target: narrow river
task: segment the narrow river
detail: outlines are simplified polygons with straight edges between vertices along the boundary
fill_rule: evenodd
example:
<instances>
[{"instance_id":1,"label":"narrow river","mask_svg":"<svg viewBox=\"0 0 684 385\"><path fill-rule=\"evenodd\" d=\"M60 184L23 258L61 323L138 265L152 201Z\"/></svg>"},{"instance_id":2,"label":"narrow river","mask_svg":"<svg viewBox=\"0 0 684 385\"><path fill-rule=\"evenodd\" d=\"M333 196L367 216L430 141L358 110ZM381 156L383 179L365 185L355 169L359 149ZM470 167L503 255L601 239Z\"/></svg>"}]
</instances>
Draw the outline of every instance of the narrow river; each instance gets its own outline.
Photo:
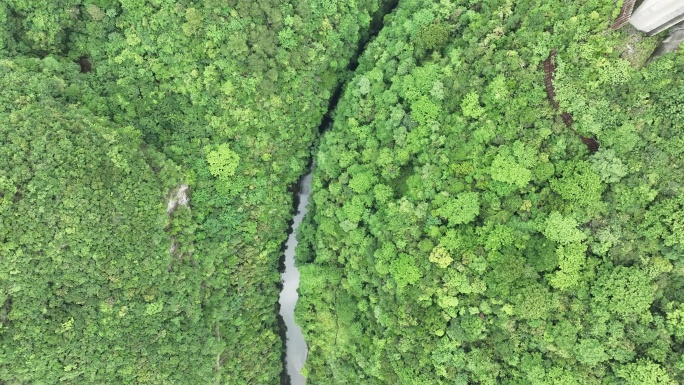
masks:
<instances>
[{"instance_id":1,"label":"narrow river","mask_svg":"<svg viewBox=\"0 0 684 385\"><path fill-rule=\"evenodd\" d=\"M287 240L285 251L285 269L281 276L283 286L280 296L280 314L286 326L286 360L287 372L291 380L291 385L303 385L307 382L300 372L304 365L308 352L301 328L294 321L294 311L298 298L297 289L299 285L300 274L295 265L295 249L297 245L296 232L306 213L311 189L312 174L310 172L301 179L299 187L299 201L296 214L293 220L292 231Z\"/></svg>"}]
</instances>

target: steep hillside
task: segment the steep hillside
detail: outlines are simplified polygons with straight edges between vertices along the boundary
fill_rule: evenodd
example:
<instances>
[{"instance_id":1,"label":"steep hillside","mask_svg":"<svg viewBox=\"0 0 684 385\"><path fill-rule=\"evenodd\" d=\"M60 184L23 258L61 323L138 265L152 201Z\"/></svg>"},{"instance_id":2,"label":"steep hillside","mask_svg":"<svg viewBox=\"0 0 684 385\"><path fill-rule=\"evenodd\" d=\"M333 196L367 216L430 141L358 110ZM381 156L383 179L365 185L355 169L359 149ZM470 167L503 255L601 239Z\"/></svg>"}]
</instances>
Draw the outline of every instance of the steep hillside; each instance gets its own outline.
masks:
<instances>
[{"instance_id":1,"label":"steep hillside","mask_svg":"<svg viewBox=\"0 0 684 385\"><path fill-rule=\"evenodd\" d=\"M611 1L566 2L493 0L481 1L402 1L364 55L337 108L332 130L323 138L317 160L309 222L302 226L298 253L302 282L298 319L309 342L308 378L314 384L604 384L672 384L684 381L682 358L684 296L682 153L681 128L684 124L684 53L665 56L642 68L646 55L635 54L654 46L654 39L643 39L635 48L632 34L608 29L619 8Z\"/></svg>"},{"instance_id":2,"label":"steep hillside","mask_svg":"<svg viewBox=\"0 0 684 385\"><path fill-rule=\"evenodd\" d=\"M381 5L377 0L349 2L284 1L94 1L68 0L53 2L17 1L0 2L0 54L14 62L36 57L28 76L12 65L3 66L3 78L22 99L53 91L52 109L30 125L48 133L53 110L79 111L77 121L85 114L117 134L135 137L135 141L121 146L128 151L156 151L182 168L175 182L187 185L188 209L174 212L174 225L182 219L183 226L165 230L167 196L179 193L171 191L136 192L125 188L150 171L144 163L128 161L130 173L112 180L112 198L145 206L145 219L126 218L129 213L110 214L131 221L125 238L118 241L142 255L149 246L168 259L168 248L175 247L188 271L173 273L156 265L143 267L113 245L102 257L139 279L126 282L137 294L154 285L154 294L142 294L151 311L176 312L179 306L192 308L182 315L157 316L147 333L160 334L152 345L135 345L136 335L112 326L129 344L67 345L67 335L43 333L41 319L28 319L20 325L17 318L29 311L68 325L70 310L57 306L59 293L46 291L20 313L16 298L2 310L14 321L3 328L6 338L0 353L0 382L33 384L62 376L74 383L98 383L124 372L127 377L112 383L191 383L272 384L280 381L282 344L277 324L278 264L292 206L292 193L288 189L304 171L318 137L318 128L337 85L344 80L348 65ZM54 357L50 366L74 356L91 360L90 349L126 356L126 366L114 360L67 370L29 372L36 357ZM83 269L78 284L100 287L107 276L103 271L86 269L90 263L59 248L48 251L75 269ZM83 122L81 130L72 134L72 153L90 159L108 155L111 148L94 140L78 139L96 129ZM36 204L21 210L8 194L3 229L21 229L31 216L48 209ZM2 254L0 269L16 279L30 279L32 271L16 267L21 262ZM12 336L22 327L30 328L37 355L31 359L31 349L17 350ZM138 297L114 296L106 302L115 316L121 307L136 309ZM92 176L108 180L108 172L86 168L88 177L73 175L71 183L87 190ZM82 321L94 327L103 316L95 305L82 309ZM22 257L43 262L48 245L39 243ZM82 247L95 234L75 232L72 241ZM23 78L39 77L40 88L22 90ZM54 169L58 165L27 157L24 164ZM28 129L11 134L21 143L35 140ZM78 301L99 301L99 292L91 287ZM30 291L47 281L37 279L12 290ZM59 87L53 89L51 66L61 67ZM189 296L180 306L167 290ZM148 328L144 308L136 319L142 329ZM15 152L3 138L0 148L5 154ZM110 230L89 224L87 230L104 234ZM67 279L60 270L55 270L53 282ZM21 172L10 164L0 172ZM147 240L163 235L164 245ZM6 301L8 288L3 280L2 293ZM78 208L89 211L86 200ZM9 136L14 126L4 126Z\"/></svg>"},{"instance_id":3,"label":"steep hillside","mask_svg":"<svg viewBox=\"0 0 684 385\"><path fill-rule=\"evenodd\" d=\"M214 359L220 349L205 345L213 338L201 322L200 289L198 284L202 278L190 253L186 252L188 238L193 232L188 222L190 214L188 207L180 205L171 213L167 212L167 197L181 180L177 167L143 144L138 131L111 123L76 105L61 102L68 92L68 80L60 73L71 71L54 60L25 59L15 62L0 59L0 206L0 249L2 257L0 276L0 377L5 384L74 382L139 383L187 382L211 377L211 367L202 363Z\"/></svg>"}]
</instances>

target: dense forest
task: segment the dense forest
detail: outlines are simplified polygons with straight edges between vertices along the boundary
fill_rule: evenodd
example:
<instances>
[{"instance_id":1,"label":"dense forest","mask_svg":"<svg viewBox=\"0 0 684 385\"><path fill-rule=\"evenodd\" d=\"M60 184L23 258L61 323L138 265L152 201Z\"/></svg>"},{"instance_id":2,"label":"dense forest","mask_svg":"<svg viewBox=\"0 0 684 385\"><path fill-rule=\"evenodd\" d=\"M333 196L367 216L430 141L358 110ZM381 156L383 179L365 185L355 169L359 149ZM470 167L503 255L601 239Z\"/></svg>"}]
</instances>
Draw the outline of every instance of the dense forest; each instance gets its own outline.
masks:
<instances>
[{"instance_id":1,"label":"dense forest","mask_svg":"<svg viewBox=\"0 0 684 385\"><path fill-rule=\"evenodd\" d=\"M662 36L648 37L631 28L610 29L624 1L437 0L224 0L0 0L0 384L275 384L284 382L281 332L278 322L279 263L292 212L293 186L315 159L312 202L298 236L297 262L302 273L297 318L310 347L305 373L310 384L673 384L684 382L684 105L684 51L648 60ZM325 134L318 128L329 118L334 123Z\"/></svg>"},{"instance_id":2,"label":"dense forest","mask_svg":"<svg viewBox=\"0 0 684 385\"><path fill-rule=\"evenodd\" d=\"M298 316L311 347L306 372L311 383L418 384L671 384L684 382L684 173L681 167L684 154L684 54L671 54L644 65L657 40L609 28L620 7L612 1L407 1L385 19L384 28L366 51L335 112L333 129L322 138L314 179L312 208L298 253L302 282Z\"/></svg>"},{"instance_id":3,"label":"dense forest","mask_svg":"<svg viewBox=\"0 0 684 385\"><path fill-rule=\"evenodd\" d=\"M288 189L306 169L330 98L347 73L347 67L384 5L375 0L349 2L286 1L66 0L54 1L2 0L0 10L0 384L106 383L113 384L272 384L280 381L282 344L277 323L278 267L292 204L292 194Z\"/></svg>"}]
</instances>

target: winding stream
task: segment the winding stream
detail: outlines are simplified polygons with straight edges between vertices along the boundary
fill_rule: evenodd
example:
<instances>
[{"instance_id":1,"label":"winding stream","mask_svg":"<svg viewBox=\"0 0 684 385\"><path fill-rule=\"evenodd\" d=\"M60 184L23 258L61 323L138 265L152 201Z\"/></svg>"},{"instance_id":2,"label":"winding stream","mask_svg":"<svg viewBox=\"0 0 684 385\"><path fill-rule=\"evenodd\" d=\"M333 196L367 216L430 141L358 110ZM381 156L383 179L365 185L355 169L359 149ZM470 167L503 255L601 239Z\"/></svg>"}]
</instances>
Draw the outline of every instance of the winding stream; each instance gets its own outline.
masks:
<instances>
[{"instance_id":1,"label":"winding stream","mask_svg":"<svg viewBox=\"0 0 684 385\"><path fill-rule=\"evenodd\" d=\"M286 373L290 380L290 385L306 385L306 378L300 374L308 355L308 351L301 328L295 323L294 311L298 298L297 290L301 276L295 265L296 232L306 213L311 190L312 173L311 171L300 180L299 187L297 212L293 219L291 232L285 244L284 257L284 270L281 274L282 288L279 301L280 307L280 316L285 327L285 359ZM373 15L368 34L360 39L357 51L350 61L347 70L352 74L358 65L358 59L365 50L369 42L376 37L384 25L384 16L393 12L398 4L399 0L382 0L382 6ZM328 111L323 118L319 127L319 134L323 135L332 125L331 113L335 110L345 84L339 82L329 102ZM284 384L288 380L281 377ZM311 169L315 167L315 161Z\"/></svg>"},{"instance_id":2,"label":"winding stream","mask_svg":"<svg viewBox=\"0 0 684 385\"><path fill-rule=\"evenodd\" d=\"M299 186L299 201L297 209L297 213L293 219L292 231L286 242L285 249L285 269L281 276L283 286L280 296L280 314L286 326L286 368L292 385L304 385L307 381L300 372L304 365L308 352L301 328L294 321L294 311L298 296L297 289L299 285L300 274L295 265L295 249L298 243L296 239L296 232L306 213L311 189L312 174L310 172L301 179Z\"/></svg>"}]
</instances>

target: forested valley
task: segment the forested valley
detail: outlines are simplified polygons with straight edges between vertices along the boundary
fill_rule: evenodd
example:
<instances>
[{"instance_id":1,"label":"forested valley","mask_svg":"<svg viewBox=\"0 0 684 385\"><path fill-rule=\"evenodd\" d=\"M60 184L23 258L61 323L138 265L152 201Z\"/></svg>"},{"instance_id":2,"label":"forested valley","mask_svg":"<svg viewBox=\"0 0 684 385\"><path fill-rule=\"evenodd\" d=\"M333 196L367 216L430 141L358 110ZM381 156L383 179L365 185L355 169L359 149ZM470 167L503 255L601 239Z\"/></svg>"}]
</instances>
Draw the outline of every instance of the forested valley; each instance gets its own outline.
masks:
<instances>
[{"instance_id":1,"label":"forested valley","mask_svg":"<svg viewBox=\"0 0 684 385\"><path fill-rule=\"evenodd\" d=\"M291 216L294 186L314 160L313 191L308 213L298 233L297 261L301 274L296 318L310 348L304 374L309 384L675 384L684 382L684 85L684 51L648 59L663 36L649 37L631 28L610 29L624 1L458 0L220 0L0 0L0 384L277 384L289 381L283 373L283 343L278 318L279 266ZM332 120L326 133L318 127Z\"/></svg>"},{"instance_id":2,"label":"forested valley","mask_svg":"<svg viewBox=\"0 0 684 385\"><path fill-rule=\"evenodd\" d=\"M292 205L290 188L307 168L329 100L376 14L382 10L380 1L288 1L63 0L50 2L2 0L0 8L0 384L272 384L280 381L282 344L277 326L278 266Z\"/></svg>"}]
</instances>

